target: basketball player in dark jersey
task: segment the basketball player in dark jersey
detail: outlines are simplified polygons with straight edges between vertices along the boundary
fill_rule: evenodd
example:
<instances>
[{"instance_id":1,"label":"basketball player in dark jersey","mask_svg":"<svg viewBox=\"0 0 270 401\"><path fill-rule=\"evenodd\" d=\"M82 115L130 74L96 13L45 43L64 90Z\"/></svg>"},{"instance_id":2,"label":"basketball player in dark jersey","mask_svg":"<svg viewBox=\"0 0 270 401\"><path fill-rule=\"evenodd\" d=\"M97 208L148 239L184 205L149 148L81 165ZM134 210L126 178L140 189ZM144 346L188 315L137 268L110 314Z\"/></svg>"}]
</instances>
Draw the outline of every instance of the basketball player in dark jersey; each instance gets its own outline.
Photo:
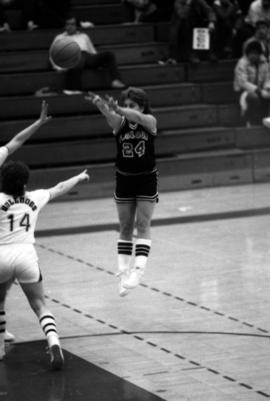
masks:
<instances>
[{"instance_id":1,"label":"basketball player in dark jersey","mask_svg":"<svg viewBox=\"0 0 270 401\"><path fill-rule=\"evenodd\" d=\"M158 199L157 184L157 171L155 159L154 141L157 134L157 121L151 112L148 97L144 90L139 88L130 87L122 92L121 101L122 106L119 106L117 101L110 97L103 98L95 94L91 93L85 98L94 104L105 117L115 136L117 149L116 162L116 181L115 196L120 225L120 236L118 242L118 275L120 279L119 290L120 297L126 295L129 289L137 287L144 273L151 245L150 225L155 205ZM137 235L135 246L135 252L134 265L131 266L133 247L133 234L136 223Z\"/></svg>"}]
</instances>

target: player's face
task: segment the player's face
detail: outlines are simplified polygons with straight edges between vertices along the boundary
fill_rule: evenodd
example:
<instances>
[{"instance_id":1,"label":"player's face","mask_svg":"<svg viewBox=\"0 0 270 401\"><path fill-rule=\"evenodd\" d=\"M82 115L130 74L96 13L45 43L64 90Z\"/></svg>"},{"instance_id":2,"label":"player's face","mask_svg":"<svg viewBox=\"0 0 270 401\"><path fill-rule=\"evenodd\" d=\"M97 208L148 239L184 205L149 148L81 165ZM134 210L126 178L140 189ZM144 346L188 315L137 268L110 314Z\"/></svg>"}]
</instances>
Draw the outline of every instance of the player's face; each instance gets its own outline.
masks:
<instances>
[{"instance_id":1,"label":"player's face","mask_svg":"<svg viewBox=\"0 0 270 401\"><path fill-rule=\"evenodd\" d=\"M76 20L73 18L66 20L65 27L65 29L68 34L68 35L72 35L76 33L77 29L77 27Z\"/></svg>"},{"instance_id":2,"label":"player's face","mask_svg":"<svg viewBox=\"0 0 270 401\"><path fill-rule=\"evenodd\" d=\"M135 110L143 112L143 108L138 105L139 104L130 99L125 99L124 103L124 107L130 108Z\"/></svg>"},{"instance_id":3,"label":"player's face","mask_svg":"<svg viewBox=\"0 0 270 401\"><path fill-rule=\"evenodd\" d=\"M251 52L248 54L248 58L251 64L257 65L258 64L260 59L260 55L259 53L254 51L255 52Z\"/></svg>"}]
</instances>

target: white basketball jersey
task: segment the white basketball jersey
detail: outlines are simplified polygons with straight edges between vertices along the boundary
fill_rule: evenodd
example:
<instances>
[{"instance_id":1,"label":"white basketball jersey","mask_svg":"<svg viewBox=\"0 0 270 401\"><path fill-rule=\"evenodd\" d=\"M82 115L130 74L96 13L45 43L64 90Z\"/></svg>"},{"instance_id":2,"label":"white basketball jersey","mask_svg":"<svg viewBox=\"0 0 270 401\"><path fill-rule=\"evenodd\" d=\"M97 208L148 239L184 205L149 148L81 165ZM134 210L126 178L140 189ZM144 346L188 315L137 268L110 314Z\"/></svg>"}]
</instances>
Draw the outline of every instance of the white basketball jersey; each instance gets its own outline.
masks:
<instances>
[{"instance_id":1,"label":"white basketball jersey","mask_svg":"<svg viewBox=\"0 0 270 401\"><path fill-rule=\"evenodd\" d=\"M0 193L0 245L24 243L34 243L35 241L34 235L38 214L43 207L47 204L50 198L50 194L48 190L41 189L34 191L26 192L24 196L19 197L15 199L11 196L4 193Z\"/></svg>"},{"instance_id":2,"label":"white basketball jersey","mask_svg":"<svg viewBox=\"0 0 270 401\"><path fill-rule=\"evenodd\" d=\"M3 146L1 147L0 148L0 166L2 166L2 165L5 161L8 155L8 148L4 146Z\"/></svg>"}]
</instances>

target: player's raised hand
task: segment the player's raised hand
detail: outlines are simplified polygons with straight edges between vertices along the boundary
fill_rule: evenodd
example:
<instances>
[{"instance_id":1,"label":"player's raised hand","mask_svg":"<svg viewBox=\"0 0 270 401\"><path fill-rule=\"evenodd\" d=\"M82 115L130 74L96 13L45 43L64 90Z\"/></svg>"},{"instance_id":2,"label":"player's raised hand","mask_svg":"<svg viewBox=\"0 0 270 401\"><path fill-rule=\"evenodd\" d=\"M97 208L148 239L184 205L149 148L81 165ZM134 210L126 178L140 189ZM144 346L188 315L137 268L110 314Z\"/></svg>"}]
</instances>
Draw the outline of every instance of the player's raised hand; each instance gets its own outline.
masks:
<instances>
[{"instance_id":1,"label":"player's raised hand","mask_svg":"<svg viewBox=\"0 0 270 401\"><path fill-rule=\"evenodd\" d=\"M87 169L85 169L85 170L81 172L78 176L79 182L85 181L89 181L90 177L91 176L87 173Z\"/></svg>"},{"instance_id":2,"label":"player's raised hand","mask_svg":"<svg viewBox=\"0 0 270 401\"><path fill-rule=\"evenodd\" d=\"M85 97L85 100L90 102L93 104L104 114L108 113L110 110L108 106L108 104L106 100L100 96L92 92L88 92L88 96Z\"/></svg>"},{"instance_id":3,"label":"player's raised hand","mask_svg":"<svg viewBox=\"0 0 270 401\"><path fill-rule=\"evenodd\" d=\"M117 112L119 108L118 101L113 98L112 96L106 95L105 98L108 106L110 110L112 110L116 112Z\"/></svg>"},{"instance_id":4,"label":"player's raised hand","mask_svg":"<svg viewBox=\"0 0 270 401\"><path fill-rule=\"evenodd\" d=\"M52 116L49 116L48 113L48 103L44 100L43 99L41 106L41 111L39 119L39 123L42 125L46 123L51 120Z\"/></svg>"},{"instance_id":5,"label":"player's raised hand","mask_svg":"<svg viewBox=\"0 0 270 401\"><path fill-rule=\"evenodd\" d=\"M86 97L85 95L85 100L88 101L92 102L95 106L97 103L98 102L102 101L102 98L97 94L93 92L91 92L89 91L87 95Z\"/></svg>"}]
</instances>

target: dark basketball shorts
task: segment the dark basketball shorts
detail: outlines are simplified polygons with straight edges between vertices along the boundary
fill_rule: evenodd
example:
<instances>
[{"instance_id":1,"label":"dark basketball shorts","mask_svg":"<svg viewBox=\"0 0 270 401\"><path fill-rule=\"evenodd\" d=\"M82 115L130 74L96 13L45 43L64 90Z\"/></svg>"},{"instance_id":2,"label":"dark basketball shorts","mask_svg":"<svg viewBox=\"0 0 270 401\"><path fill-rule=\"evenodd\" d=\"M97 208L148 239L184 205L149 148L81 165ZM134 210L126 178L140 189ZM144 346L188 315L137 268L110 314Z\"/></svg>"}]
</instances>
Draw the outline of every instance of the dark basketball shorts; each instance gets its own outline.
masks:
<instances>
[{"instance_id":1,"label":"dark basketball shorts","mask_svg":"<svg viewBox=\"0 0 270 401\"><path fill-rule=\"evenodd\" d=\"M116 187L114 197L117 202L130 202L140 200L150 201L154 202L158 202L158 172L154 170L154 172L137 175L126 175L116 172Z\"/></svg>"}]
</instances>

